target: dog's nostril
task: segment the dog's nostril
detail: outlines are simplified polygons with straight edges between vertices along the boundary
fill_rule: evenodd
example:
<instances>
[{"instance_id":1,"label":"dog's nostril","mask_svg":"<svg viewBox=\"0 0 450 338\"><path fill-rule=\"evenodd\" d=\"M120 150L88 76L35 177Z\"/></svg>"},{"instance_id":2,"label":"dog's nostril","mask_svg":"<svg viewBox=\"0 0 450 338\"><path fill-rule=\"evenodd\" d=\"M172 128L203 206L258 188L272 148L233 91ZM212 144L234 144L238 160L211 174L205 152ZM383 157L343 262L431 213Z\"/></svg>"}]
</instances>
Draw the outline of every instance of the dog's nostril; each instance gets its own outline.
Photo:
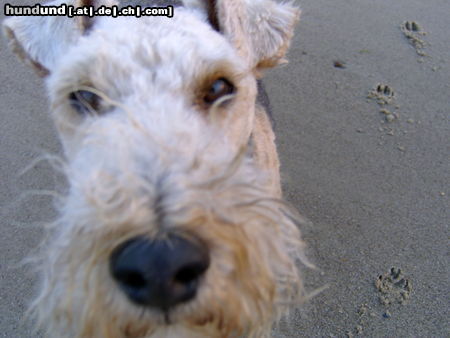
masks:
<instances>
[{"instance_id":1,"label":"dog's nostril","mask_svg":"<svg viewBox=\"0 0 450 338\"><path fill-rule=\"evenodd\" d=\"M123 272L116 274L116 278L120 283L129 287L136 288L136 289L140 288L144 288L146 284L146 280L145 279L139 272L131 271L123 271Z\"/></svg>"},{"instance_id":2,"label":"dog's nostril","mask_svg":"<svg viewBox=\"0 0 450 338\"><path fill-rule=\"evenodd\" d=\"M208 267L203 264L195 264L188 266L184 267L178 271L175 275L174 280L182 284L187 284L198 279L206 270L207 268Z\"/></svg>"},{"instance_id":3,"label":"dog's nostril","mask_svg":"<svg viewBox=\"0 0 450 338\"><path fill-rule=\"evenodd\" d=\"M177 304L191 300L195 297L202 277L209 267L209 253L206 247L198 241L171 234L162 239L152 240L141 237L135 238L124 243L114 250L110 258L110 272L115 281L129 299L136 304L160 308L166 311Z\"/></svg>"}]
</instances>

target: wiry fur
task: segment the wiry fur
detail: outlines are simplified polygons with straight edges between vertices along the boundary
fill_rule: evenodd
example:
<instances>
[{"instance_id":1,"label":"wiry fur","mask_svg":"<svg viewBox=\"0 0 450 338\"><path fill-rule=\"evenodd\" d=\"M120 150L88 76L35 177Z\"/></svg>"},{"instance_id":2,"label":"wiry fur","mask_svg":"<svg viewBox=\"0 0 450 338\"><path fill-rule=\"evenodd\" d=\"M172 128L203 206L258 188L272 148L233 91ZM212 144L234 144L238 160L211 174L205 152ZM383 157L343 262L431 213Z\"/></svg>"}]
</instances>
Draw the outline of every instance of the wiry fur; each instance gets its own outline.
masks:
<instances>
[{"instance_id":1,"label":"wiry fur","mask_svg":"<svg viewBox=\"0 0 450 338\"><path fill-rule=\"evenodd\" d=\"M303 289L297 264L300 259L305 263L303 246L296 223L301 219L281 198L278 161L273 132L265 112L255 107L256 87L255 73L263 66L273 66L283 58L298 13L292 6L275 4L271 1L215 1L221 33L209 26L201 6L190 1L171 18L98 18L88 34L69 29L67 38L47 27L44 32L58 35L53 42L41 40L38 35L43 19L16 17L5 22L7 35L32 61L48 71L47 82L54 119L62 140L67 161L65 171L70 188L60 205L59 217L51 227L40 258L41 291L31 307L39 323L52 337L189 337L268 336L274 322L293 305L302 301ZM202 239L210 251L211 264L199 288L196 298L171 310L168 322L161 312L132 304L113 281L108 270L108 260L113 250L123 242L138 235L151 238L170 233ZM206 109L197 102L203 83L218 77L227 77L237 87L236 94ZM67 100L69 93L87 88L103 98L102 107L91 116L80 117ZM234 5L243 10L235 21L231 16ZM50 43L61 43L58 48L42 51ZM256 36L254 19L262 30L261 36ZM251 42L245 33L250 26ZM44 24L52 26L56 18Z\"/></svg>"}]
</instances>

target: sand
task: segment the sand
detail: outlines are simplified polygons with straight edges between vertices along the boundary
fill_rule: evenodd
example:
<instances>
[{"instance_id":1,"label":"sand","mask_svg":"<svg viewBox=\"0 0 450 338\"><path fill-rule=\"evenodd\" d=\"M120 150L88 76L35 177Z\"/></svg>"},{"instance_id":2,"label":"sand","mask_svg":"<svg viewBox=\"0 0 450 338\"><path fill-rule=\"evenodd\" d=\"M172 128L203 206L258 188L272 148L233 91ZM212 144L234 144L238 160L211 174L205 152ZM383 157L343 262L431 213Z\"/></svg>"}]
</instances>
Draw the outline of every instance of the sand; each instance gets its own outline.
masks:
<instances>
[{"instance_id":1,"label":"sand","mask_svg":"<svg viewBox=\"0 0 450 338\"><path fill-rule=\"evenodd\" d=\"M275 116L285 195L313 224L302 229L309 248L309 257L318 267L317 271L304 269L307 289L311 291L324 285L329 287L295 312L288 323L282 323L273 335L277 337L444 337L450 336L449 247L449 215L450 65L449 0L384 0L372 1L350 0L302 0L303 15L292 45L288 65L267 74L266 83ZM36 285L26 269L17 265L38 243L41 231L31 223L52 218L50 198L45 197L26 198L20 206L10 204L28 190L51 189L54 185L54 176L48 165L41 163L19 178L16 174L44 152L60 153L60 148L48 115L44 89L41 82L9 53L2 40L0 67L0 155L1 260L0 337L36 337L20 319Z\"/></svg>"}]
</instances>

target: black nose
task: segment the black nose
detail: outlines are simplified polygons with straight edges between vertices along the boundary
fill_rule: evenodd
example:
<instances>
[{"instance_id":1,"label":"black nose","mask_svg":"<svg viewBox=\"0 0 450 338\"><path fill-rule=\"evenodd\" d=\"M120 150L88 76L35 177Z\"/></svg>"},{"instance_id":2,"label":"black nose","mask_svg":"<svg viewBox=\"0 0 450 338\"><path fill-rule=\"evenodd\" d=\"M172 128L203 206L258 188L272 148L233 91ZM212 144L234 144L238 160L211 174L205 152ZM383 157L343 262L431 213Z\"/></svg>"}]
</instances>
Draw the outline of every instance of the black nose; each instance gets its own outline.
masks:
<instances>
[{"instance_id":1,"label":"black nose","mask_svg":"<svg viewBox=\"0 0 450 338\"><path fill-rule=\"evenodd\" d=\"M124 243L114 250L110 258L110 271L113 277L123 291L132 302L141 305L159 308L165 311L178 304L193 299L196 295L200 280L209 266L209 252L205 245L196 240L182 237L178 235L171 234L163 238L152 240L142 237L134 238Z\"/></svg>"}]
</instances>

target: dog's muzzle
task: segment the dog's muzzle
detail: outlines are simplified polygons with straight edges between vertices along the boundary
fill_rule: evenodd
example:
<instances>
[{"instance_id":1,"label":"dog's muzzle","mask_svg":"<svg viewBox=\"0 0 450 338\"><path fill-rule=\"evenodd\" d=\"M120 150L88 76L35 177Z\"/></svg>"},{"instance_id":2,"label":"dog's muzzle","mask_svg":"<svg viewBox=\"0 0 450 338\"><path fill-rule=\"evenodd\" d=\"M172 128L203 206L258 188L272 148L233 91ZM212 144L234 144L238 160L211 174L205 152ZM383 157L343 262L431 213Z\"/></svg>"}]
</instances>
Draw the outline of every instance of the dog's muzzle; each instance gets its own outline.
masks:
<instances>
[{"instance_id":1,"label":"dog's muzzle","mask_svg":"<svg viewBox=\"0 0 450 338\"><path fill-rule=\"evenodd\" d=\"M173 234L169 234L159 239L150 239L143 237L137 237L125 242L115 249L110 258L110 272L114 279L121 289L132 302L139 305L157 308L165 312L178 304L189 301L195 297L202 277L208 269L210 261L209 252L206 246L199 241Z\"/></svg>"}]
</instances>

